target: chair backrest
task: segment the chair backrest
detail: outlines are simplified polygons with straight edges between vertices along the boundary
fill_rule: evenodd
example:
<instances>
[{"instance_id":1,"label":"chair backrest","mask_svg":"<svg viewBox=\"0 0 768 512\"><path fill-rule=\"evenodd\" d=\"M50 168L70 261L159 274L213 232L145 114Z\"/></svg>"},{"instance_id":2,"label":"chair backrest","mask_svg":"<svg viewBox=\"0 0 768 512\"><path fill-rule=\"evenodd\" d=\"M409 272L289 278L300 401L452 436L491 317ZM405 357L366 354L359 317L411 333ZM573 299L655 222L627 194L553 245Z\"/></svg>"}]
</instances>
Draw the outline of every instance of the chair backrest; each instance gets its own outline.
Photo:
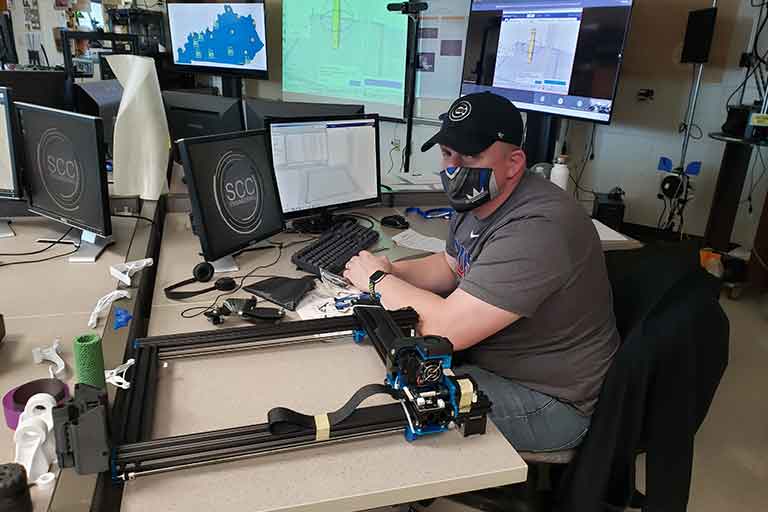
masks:
<instances>
[{"instance_id":1,"label":"chair backrest","mask_svg":"<svg viewBox=\"0 0 768 512\"><path fill-rule=\"evenodd\" d=\"M692 271L699 268L698 249L693 243L664 244L648 245L640 249L628 251L617 251L606 253L606 263L614 297L614 311L620 336L623 341L672 287Z\"/></svg>"},{"instance_id":2,"label":"chair backrest","mask_svg":"<svg viewBox=\"0 0 768 512\"><path fill-rule=\"evenodd\" d=\"M639 250L610 253L605 257L614 295L614 308L622 344L607 374L590 430L562 481L559 511L600 511L600 504L606 502L618 506L626 505L634 489L635 453L653 439L674 440L668 453L650 455L648 460L678 462L667 467L669 475L647 472L648 489L654 489L653 502L672 495L687 503L692 453L692 437L706 414L718 383L727 363L728 345L728 321L718 303L719 282L700 268L697 249L693 244L647 246ZM676 400L669 400L670 393L675 393Z\"/></svg>"}]
</instances>

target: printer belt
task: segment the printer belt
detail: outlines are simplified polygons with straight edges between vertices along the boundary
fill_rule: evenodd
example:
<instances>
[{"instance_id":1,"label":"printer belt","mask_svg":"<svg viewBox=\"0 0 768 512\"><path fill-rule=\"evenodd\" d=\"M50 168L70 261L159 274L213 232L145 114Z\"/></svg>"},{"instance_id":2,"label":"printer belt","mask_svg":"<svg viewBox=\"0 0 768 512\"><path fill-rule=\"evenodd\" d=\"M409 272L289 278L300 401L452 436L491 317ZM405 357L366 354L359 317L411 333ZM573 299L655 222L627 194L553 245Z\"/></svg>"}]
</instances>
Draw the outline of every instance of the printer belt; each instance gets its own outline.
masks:
<instances>
[{"instance_id":1,"label":"printer belt","mask_svg":"<svg viewBox=\"0 0 768 512\"><path fill-rule=\"evenodd\" d=\"M316 429L316 417L298 412L284 407L278 407L270 410L268 414L268 421L270 432L274 434L278 434L307 429ZM370 397L379 394L386 394L394 398L391 388L383 384L370 384L359 389L340 409L327 414L329 424L331 429L351 416L361 403Z\"/></svg>"}]
</instances>

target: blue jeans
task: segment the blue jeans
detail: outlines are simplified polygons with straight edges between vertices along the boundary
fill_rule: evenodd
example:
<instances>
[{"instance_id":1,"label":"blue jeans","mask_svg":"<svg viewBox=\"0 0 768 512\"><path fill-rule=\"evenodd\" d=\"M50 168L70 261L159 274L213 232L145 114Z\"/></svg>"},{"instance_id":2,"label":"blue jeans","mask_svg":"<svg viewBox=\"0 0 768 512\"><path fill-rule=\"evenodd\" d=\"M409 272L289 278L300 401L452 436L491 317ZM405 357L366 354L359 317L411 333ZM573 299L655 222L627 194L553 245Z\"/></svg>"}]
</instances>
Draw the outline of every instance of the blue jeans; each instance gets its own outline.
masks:
<instances>
[{"instance_id":1,"label":"blue jeans","mask_svg":"<svg viewBox=\"0 0 768 512\"><path fill-rule=\"evenodd\" d=\"M542 452L563 450L576 447L587 433L591 418L580 413L577 409L554 398L472 365L461 365L454 370L457 375L468 374L475 379L479 387L492 401L491 417L497 427L517 451Z\"/></svg>"}]
</instances>

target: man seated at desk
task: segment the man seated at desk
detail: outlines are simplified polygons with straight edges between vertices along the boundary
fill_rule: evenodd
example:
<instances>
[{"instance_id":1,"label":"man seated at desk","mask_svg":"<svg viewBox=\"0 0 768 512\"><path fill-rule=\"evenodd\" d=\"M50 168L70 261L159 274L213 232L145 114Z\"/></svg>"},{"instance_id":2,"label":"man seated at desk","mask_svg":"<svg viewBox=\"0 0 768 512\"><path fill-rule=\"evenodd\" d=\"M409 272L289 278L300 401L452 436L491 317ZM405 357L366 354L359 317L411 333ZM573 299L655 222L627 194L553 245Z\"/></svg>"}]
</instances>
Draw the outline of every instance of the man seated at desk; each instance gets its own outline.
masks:
<instances>
[{"instance_id":1,"label":"man seated at desk","mask_svg":"<svg viewBox=\"0 0 768 512\"><path fill-rule=\"evenodd\" d=\"M344 274L359 289L368 289L372 282L388 310L411 306L420 314L420 333L448 337L465 362L456 372L471 374L493 402L492 419L514 447L521 451L551 451L576 447L587 432L605 374L620 343L612 307L612 295L599 238L585 210L565 192L548 181L526 171L526 156L522 150L523 124L520 113L509 100L488 92L460 97L442 117L442 129L422 147L422 152L439 143L443 157L442 182L451 204L459 213L452 218L446 252L419 259L392 263L387 258L364 251L350 261Z\"/></svg>"}]
</instances>

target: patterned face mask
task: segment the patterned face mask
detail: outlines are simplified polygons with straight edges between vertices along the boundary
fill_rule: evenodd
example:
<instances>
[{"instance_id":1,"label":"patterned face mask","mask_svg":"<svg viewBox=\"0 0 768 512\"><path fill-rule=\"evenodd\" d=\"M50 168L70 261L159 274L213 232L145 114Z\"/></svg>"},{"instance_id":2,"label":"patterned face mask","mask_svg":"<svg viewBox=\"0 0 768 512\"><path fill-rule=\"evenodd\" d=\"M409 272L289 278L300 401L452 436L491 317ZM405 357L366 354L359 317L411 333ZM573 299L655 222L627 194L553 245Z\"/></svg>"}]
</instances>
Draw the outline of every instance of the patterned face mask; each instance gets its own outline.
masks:
<instances>
[{"instance_id":1,"label":"patterned face mask","mask_svg":"<svg viewBox=\"0 0 768 512\"><path fill-rule=\"evenodd\" d=\"M493 170L489 168L449 167L442 171L440 175L444 190L448 197L450 205L458 212L465 212L478 207L498 196L498 190L496 182L493 176Z\"/></svg>"}]
</instances>

